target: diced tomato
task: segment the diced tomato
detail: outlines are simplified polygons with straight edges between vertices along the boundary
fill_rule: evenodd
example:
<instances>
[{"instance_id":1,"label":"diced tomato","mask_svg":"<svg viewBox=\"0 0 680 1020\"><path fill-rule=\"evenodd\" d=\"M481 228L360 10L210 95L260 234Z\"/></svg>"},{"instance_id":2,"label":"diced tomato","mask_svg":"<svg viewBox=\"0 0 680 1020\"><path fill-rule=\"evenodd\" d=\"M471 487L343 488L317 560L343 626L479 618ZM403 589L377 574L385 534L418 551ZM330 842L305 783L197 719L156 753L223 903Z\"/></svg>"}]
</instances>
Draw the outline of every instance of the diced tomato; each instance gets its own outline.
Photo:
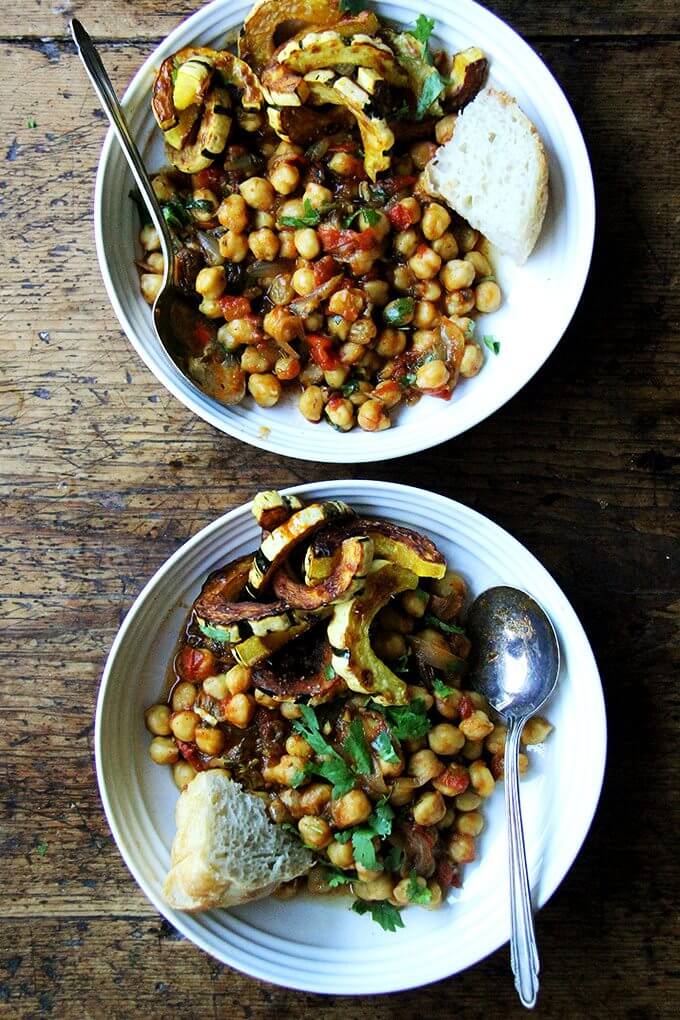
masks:
<instances>
[{"instance_id":1,"label":"diced tomato","mask_svg":"<svg viewBox=\"0 0 680 1020\"><path fill-rule=\"evenodd\" d=\"M462 885L458 866L447 858L442 856L437 863L436 878L442 889L445 894L452 887L458 888Z\"/></svg>"},{"instance_id":2,"label":"diced tomato","mask_svg":"<svg viewBox=\"0 0 680 1020\"><path fill-rule=\"evenodd\" d=\"M437 397L446 400L450 398L452 392L448 384L431 390L427 390L427 395Z\"/></svg>"},{"instance_id":3,"label":"diced tomato","mask_svg":"<svg viewBox=\"0 0 680 1020\"><path fill-rule=\"evenodd\" d=\"M192 338L192 346L200 353L212 340L212 334L208 327L198 322L194 327Z\"/></svg>"},{"instance_id":4,"label":"diced tomato","mask_svg":"<svg viewBox=\"0 0 680 1020\"><path fill-rule=\"evenodd\" d=\"M464 792L469 785L470 780L468 770L463 766L458 764L452 763L436 778L435 783L439 786L444 787L448 796L456 796Z\"/></svg>"},{"instance_id":5,"label":"diced tomato","mask_svg":"<svg viewBox=\"0 0 680 1020\"><path fill-rule=\"evenodd\" d=\"M347 229L343 230L323 224L317 229L324 251L333 252L346 257L360 250L367 251L376 246L376 238L372 229L368 228L360 232Z\"/></svg>"},{"instance_id":6,"label":"diced tomato","mask_svg":"<svg viewBox=\"0 0 680 1020\"><path fill-rule=\"evenodd\" d=\"M214 674L216 659L214 654L207 649L194 648L188 645L184 645L177 656L175 664L176 671L182 680L193 682L201 681Z\"/></svg>"},{"instance_id":7,"label":"diced tomato","mask_svg":"<svg viewBox=\"0 0 680 1020\"><path fill-rule=\"evenodd\" d=\"M225 295L217 300L222 313L227 322L237 319L245 318L251 314L251 303L248 298L236 296Z\"/></svg>"},{"instance_id":8,"label":"diced tomato","mask_svg":"<svg viewBox=\"0 0 680 1020\"><path fill-rule=\"evenodd\" d=\"M458 702L458 709L461 719L465 719L471 716L474 710L474 706L472 701L467 695L463 695Z\"/></svg>"},{"instance_id":9,"label":"diced tomato","mask_svg":"<svg viewBox=\"0 0 680 1020\"><path fill-rule=\"evenodd\" d=\"M313 263L312 268L314 276L314 282L315 288L320 286L328 281L332 276L336 275L336 264L332 256L325 256Z\"/></svg>"},{"instance_id":10,"label":"diced tomato","mask_svg":"<svg viewBox=\"0 0 680 1020\"><path fill-rule=\"evenodd\" d=\"M214 167L210 167L192 175L192 183L195 188L219 189L224 178L223 172L220 168Z\"/></svg>"},{"instance_id":11,"label":"diced tomato","mask_svg":"<svg viewBox=\"0 0 680 1020\"><path fill-rule=\"evenodd\" d=\"M331 338L320 334L311 334L306 337L309 346L312 359L323 371L331 371L339 368L341 364L340 359Z\"/></svg>"},{"instance_id":12,"label":"diced tomato","mask_svg":"<svg viewBox=\"0 0 680 1020\"><path fill-rule=\"evenodd\" d=\"M176 738L176 742L181 755L187 761L198 771L202 771L206 769L206 764L202 759L195 745L187 742L182 741Z\"/></svg>"},{"instance_id":13,"label":"diced tomato","mask_svg":"<svg viewBox=\"0 0 680 1020\"><path fill-rule=\"evenodd\" d=\"M491 758L489 762L489 768L495 780L501 780L504 775L504 753L495 753Z\"/></svg>"},{"instance_id":14,"label":"diced tomato","mask_svg":"<svg viewBox=\"0 0 680 1020\"><path fill-rule=\"evenodd\" d=\"M416 210L411 210L405 207L401 202L397 203L386 209L386 213L393 227L399 230L403 230L407 229L417 221L417 214Z\"/></svg>"}]
</instances>

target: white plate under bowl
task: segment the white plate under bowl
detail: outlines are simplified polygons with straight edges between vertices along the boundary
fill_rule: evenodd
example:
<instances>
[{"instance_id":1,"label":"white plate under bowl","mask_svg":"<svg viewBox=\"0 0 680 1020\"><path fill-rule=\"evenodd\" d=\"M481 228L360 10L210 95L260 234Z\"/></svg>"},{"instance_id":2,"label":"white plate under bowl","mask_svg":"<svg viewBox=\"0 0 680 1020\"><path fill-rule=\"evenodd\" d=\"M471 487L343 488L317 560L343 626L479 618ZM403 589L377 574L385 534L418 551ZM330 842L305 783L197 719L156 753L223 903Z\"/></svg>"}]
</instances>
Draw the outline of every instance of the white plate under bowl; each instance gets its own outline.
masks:
<instances>
[{"instance_id":1,"label":"white plate under bowl","mask_svg":"<svg viewBox=\"0 0 680 1020\"><path fill-rule=\"evenodd\" d=\"M487 825L478 842L479 860L465 868L463 886L444 907L431 913L414 907L404 912L405 928L392 935L346 908L351 901L303 896L285 903L272 898L231 910L189 915L171 910L160 896L174 831L174 806L178 795L169 770L153 764L148 755L149 735L144 728L143 712L163 691L166 668L188 611L206 575L218 565L256 549L259 533L248 504L226 514L183 545L152 578L132 607L114 643L104 673L97 706L96 755L99 786L112 833L133 876L159 911L190 940L222 962L263 980L306 991L341 994L386 993L420 985L457 973L485 957L509 939L509 926L503 797L500 790L483 806ZM375 514L428 533L453 565L467 577L473 596L492 584L505 583L523 588L537 598L554 621L563 659L558 689L545 712L556 728L545 745L532 749L530 775L521 783L529 869L536 904L543 905L567 872L579 850L595 812L604 772L606 727L603 699L597 668L585 634L570 604L548 573L526 549L493 522L462 505L419 489L376 481L335 481L287 489L306 497L343 498L360 512Z\"/></svg>"},{"instance_id":2,"label":"white plate under bowl","mask_svg":"<svg viewBox=\"0 0 680 1020\"><path fill-rule=\"evenodd\" d=\"M425 0L417 9L436 19L436 41L451 52L474 44L482 48L490 59L490 83L512 93L539 129L549 156L551 186L549 207L538 246L524 267L517 267L509 258L498 257L495 271L504 292L504 304L496 314L481 317L477 335L492 334L502 341L500 356L487 353L486 365L476 378L461 382L450 402L426 397L412 407L397 410L390 430L371 434L359 429L341 435L325 423L312 425L301 416L292 395L270 410L257 407L249 396L239 405L227 408L206 396L184 377L154 337L149 308L140 296L138 276L133 261L137 249L138 217L128 194L133 183L119 147L109 132L101 157L95 197L95 221L98 257L108 294L125 333L150 370L180 401L213 426L239 439L266 450L311 461L350 463L380 461L426 449L470 429L504 404L536 373L564 334L582 294L590 262L594 235L594 188L588 157L579 127L564 94L540 58L511 28L472 0L459 0L454 4ZM160 136L152 116L149 100L154 71L166 56L189 44L222 46L226 31L241 24L252 3L241 0L216 0L181 24L146 61L127 91L123 104L147 166L155 170L165 163ZM377 11L406 25L416 17L410 0L376 4Z\"/></svg>"}]
</instances>

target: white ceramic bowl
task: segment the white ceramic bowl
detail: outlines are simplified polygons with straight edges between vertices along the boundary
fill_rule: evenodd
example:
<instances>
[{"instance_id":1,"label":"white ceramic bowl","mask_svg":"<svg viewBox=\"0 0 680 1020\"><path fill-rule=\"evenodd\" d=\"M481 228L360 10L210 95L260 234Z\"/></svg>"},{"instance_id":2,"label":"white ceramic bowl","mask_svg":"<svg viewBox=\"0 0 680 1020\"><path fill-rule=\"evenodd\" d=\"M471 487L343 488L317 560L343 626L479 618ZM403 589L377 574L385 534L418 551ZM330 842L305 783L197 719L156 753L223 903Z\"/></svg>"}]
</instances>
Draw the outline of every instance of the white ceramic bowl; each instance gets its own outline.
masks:
<instances>
[{"instance_id":1,"label":"white ceramic bowl","mask_svg":"<svg viewBox=\"0 0 680 1020\"><path fill-rule=\"evenodd\" d=\"M514 95L538 128L549 153L551 190L547 216L537 248L525 266L516 267L509 258L498 258L496 270L506 299L500 311L481 320L478 334L492 333L503 342L499 357L487 352L487 364L475 379L462 382L449 402L426 397L413 407L398 410L392 429L372 434L358 429L340 435L326 424L312 425L302 418L291 396L272 409L258 408L249 396L237 407L225 407L204 395L183 376L155 339L149 309L141 297L134 263L138 229L137 213L127 195L133 183L120 149L109 133L100 161L95 200L95 220L98 256L109 297L128 338L151 371L186 406L219 429L265 450L318 462L353 462L379 461L425 449L468 430L504 404L536 373L563 335L578 304L588 272L594 236L594 190L588 157L580 130L563 92L538 56L508 25L471 0L459 0L455 5L425 0L418 9L437 19L436 38L450 53L475 43L490 56L490 82ZM150 110L149 97L154 70L167 55L190 43L221 46L226 31L241 24L252 3L248 0L216 0L181 24L147 60L127 91L123 104L147 166L157 170L164 162L161 140ZM409 0L377 4L378 11L404 24L416 17Z\"/></svg>"},{"instance_id":2,"label":"white ceramic bowl","mask_svg":"<svg viewBox=\"0 0 680 1020\"><path fill-rule=\"evenodd\" d=\"M142 713L163 691L167 666L189 609L207 573L221 563L256 549L259 533L248 505L235 509L201 531L174 554L149 582L130 611L114 643L104 673L97 706L96 755L100 791L114 838L131 872L147 896L178 930L214 957L248 974L284 986L323 993L362 994L390 992L432 982L467 968L503 944L509 936L503 796L499 790L484 808L487 825L479 841L479 860L465 869L463 886L440 911L406 910L404 929L392 935L346 909L350 901L302 896L286 903L271 898L231 910L189 915L170 910L160 896L174 830L174 806L178 795L169 770L151 763ZM307 497L342 498L358 509L425 531L468 580L473 596L492 584L505 583L526 589L544 606L555 626L561 647L562 665L558 690L545 712L556 727L546 744L532 750L530 775L521 783L529 869L536 904L543 905L563 878L579 850L595 811L603 777L606 741L604 705L597 668L585 634L572 608L552 578L531 554L498 526L463 505L418 489L375 481L336 481L288 489Z\"/></svg>"}]
</instances>

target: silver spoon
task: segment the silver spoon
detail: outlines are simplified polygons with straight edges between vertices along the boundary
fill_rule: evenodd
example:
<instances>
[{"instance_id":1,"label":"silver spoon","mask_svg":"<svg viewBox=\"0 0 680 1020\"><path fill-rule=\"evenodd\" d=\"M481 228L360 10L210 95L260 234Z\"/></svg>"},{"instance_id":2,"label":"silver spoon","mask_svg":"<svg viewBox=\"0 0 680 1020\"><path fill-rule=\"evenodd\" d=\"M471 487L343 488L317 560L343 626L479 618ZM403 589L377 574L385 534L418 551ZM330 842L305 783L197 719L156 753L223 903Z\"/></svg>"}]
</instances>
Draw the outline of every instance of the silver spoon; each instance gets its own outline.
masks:
<instances>
[{"instance_id":1,"label":"silver spoon","mask_svg":"<svg viewBox=\"0 0 680 1020\"><path fill-rule=\"evenodd\" d=\"M162 286L152 308L155 331L160 342L172 359L185 374L184 362L187 352L187 343L199 328L203 337L213 339L216 330L211 321L201 315L192 299L178 286L183 270L183 261L176 256L174 239L163 214L161 207L110 80L91 38L80 22L75 18L70 21L71 32L84 66L121 147L159 236L164 260L164 270Z\"/></svg>"},{"instance_id":2,"label":"silver spoon","mask_svg":"<svg viewBox=\"0 0 680 1020\"><path fill-rule=\"evenodd\" d=\"M469 610L467 628L474 649L470 685L484 696L508 725L504 761L505 793L508 833L511 925L511 965L519 997L526 1008L534 1008L538 993L539 960L534 928L519 791L519 758L520 736L526 720L538 711L554 691L558 679L560 656L556 633L545 612L528 594L516 588L501 586L488 589L475 600Z\"/></svg>"}]
</instances>

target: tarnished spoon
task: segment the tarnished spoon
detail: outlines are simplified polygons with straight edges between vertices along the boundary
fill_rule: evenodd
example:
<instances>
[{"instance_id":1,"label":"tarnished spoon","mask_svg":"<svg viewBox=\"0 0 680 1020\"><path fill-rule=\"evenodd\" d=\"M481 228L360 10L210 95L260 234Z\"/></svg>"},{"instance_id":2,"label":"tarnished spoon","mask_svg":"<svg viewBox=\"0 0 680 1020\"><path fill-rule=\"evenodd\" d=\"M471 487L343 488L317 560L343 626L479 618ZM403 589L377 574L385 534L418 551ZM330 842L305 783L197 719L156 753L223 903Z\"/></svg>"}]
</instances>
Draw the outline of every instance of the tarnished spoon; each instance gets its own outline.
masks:
<instances>
[{"instance_id":1,"label":"tarnished spoon","mask_svg":"<svg viewBox=\"0 0 680 1020\"><path fill-rule=\"evenodd\" d=\"M561 661L555 630L543 609L526 592L510 587L501 586L488 589L475 600L468 614L467 629L474 646L470 685L484 696L508 725L504 763L506 809L508 828L511 928L511 964L519 997L526 1008L534 1008L538 993L539 960L534 928L519 791L519 753L521 732L527 719L538 711L555 690Z\"/></svg>"},{"instance_id":2,"label":"tarnished spoon","mask_svg":"<svg viewBox=\"0 0 680 1020\"><path fill-rule=\"evenodd\" d=\"M213 324L200 314L196 305L178 286L179 276L182 270L181 260L177 258L172 234L164 217L161 207L110 80L91 38L80 22L75 18L70 21L71 33L90 80L115 133L159 236L164 260L164 272L162 286L152 308L155 331L160 342L175 363L184 371L183 359L187 352L187 343L197 336L203 337L204 344L214 332Z\"/></svg>"}]
</instances>

